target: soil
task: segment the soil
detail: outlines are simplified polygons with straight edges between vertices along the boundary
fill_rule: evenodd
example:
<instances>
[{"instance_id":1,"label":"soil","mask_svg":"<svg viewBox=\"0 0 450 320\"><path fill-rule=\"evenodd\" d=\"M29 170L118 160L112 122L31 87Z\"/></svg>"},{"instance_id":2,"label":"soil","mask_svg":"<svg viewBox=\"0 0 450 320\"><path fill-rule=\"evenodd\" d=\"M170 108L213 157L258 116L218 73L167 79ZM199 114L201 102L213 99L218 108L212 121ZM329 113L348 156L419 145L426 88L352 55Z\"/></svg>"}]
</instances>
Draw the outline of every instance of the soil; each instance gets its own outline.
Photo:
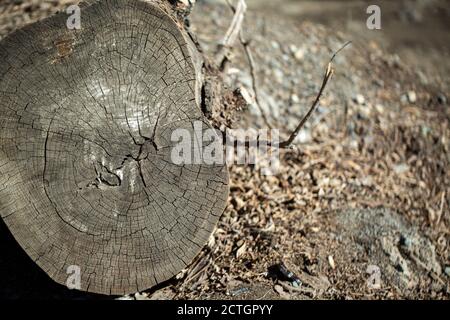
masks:
<instances>
[{"instance_id":1,"label":"soil","mask_svg":"<svg viewBox=\"0 0 450 320\"><path fill-rule=\"evenodd\" d=\"M325 68L332 54L350 39L353 44L338 54L334 62L335 74L317 111L296 140L294 150L281 151L279 171L273 176L262 176L259 165L245 166L230 164L231 186L229 204L208 244L190 268L180 273L175 279L148 291L119 299L336 299L450 299L450 220L449 119L449 46L445 38L449 31L448 8L445 1L379 1L385 17L383 31L371 33L364 26L366 1L283 1L283 5L271 2L249 1L250 7L244 27L245 37L251 39L251 49L255 56L260 103L273 128L280 128L283 138L292 131L317 94ZM0 225L1 271L9 275L0 280L0 298L56 298L97 299L102 297L70 291L51 282L23 253L4 226ZM227 29L232 16L228 7L210 0L198 2L191 18L192 27L206 52L212 53ZM37 1L3 1L0 7L0 35L67 5L50 0L45 7ZM244 88L252 93L252 79L243 49L239 44L234 51L226 78L229 88ZM265 128L259 109L253 103L233 126L237 128ZM280 263L296 277L287 277L279 267Z\"/></svg>"}]
</instances>

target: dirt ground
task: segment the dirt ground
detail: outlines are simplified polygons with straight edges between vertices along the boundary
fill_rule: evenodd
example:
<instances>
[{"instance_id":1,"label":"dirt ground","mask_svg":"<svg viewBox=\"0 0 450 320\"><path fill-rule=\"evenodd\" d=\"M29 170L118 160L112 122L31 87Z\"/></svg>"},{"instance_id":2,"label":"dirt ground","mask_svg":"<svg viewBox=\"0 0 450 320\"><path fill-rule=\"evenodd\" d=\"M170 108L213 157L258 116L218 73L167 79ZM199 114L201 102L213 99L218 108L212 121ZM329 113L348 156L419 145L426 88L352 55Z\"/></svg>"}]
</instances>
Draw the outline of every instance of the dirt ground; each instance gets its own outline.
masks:
<instances>
[{"instance_id":1,"label":"dirt ground","mask_svg":"<svg viewBox=\"0 0 450 320\"><path fill-rule=\"evenodd\" d=\"M231 189L229 204L208 244L191 267L158 288L119 299L366 299L397 298L450 299L450 250L449 89L449 7L447 1L379 1L384 17L382 30L369 32L365 26L367 1L251 1L244 28L245 36L250 39L257 67L258 95L261 99L261 105L273 128L279 128L283 137L292 131L317 94L325 67L332 54L350 39L354 43L338 55L334 64L336 73L316 113L296 140L296 149L281 152L279 171L273 176L261 175L259 166L231 166ZM11 276L0 279L0 298L53 298L98 299L103 297L70 291L53 283L21 252L4 226L0 223L0 270ZM204 0L199 2L191 18L192 28L207 52L212 52L226 30L232 15L228 7ZM23 24L63 7L66 3L14 0L0 4L0 36ZM226 79L228 87L252 89L252 80L242 47L237 46ZM260 112L251 104L233 127L264 128ZM296 276L290 276L280 268L280 263Z\"/></svg>"}]
</instances>

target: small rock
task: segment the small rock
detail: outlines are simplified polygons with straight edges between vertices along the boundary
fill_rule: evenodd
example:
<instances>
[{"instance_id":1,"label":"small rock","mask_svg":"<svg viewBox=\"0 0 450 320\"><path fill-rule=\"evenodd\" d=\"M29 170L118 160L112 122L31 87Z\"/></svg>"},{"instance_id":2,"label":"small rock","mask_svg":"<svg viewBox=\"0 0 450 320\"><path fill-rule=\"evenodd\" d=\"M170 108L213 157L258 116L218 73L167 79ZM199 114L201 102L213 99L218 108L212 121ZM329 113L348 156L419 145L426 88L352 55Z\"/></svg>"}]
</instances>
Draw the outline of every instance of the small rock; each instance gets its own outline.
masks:
<instances>
[{"instance_id":1,"label":"small rock","mask_svg":"<svg viewBox=\"0 0 450 320\"><path fill-rule=\"evenodd\" d=\"M426 126L421 126L421 131L422 135L426 137L426 135L427 137L429 133L430 134L432 130L430 130L432 129Z\"/></svg>"},{"instance_id":2,"label":"small rock","mask_svg":"<svg viewBox=\"0 0 450 320\"><path fill-rule=\"evenodd\" d=\"M235 207L235 209L238 211L245 206L245 203L241 198L237 197L234 199L232 199L236 202Z\"/></svg>"},{"instance_id":3,"label":"small rock","mask_svg":"<svg viewBox=\"0 0 450 320\"><path fill-rule=\"evenodd\" d=\"M408 101L411 103L415 103L417 100L417 96L415 91L408 91L407 96Z\"/></svg>"},{"instance_id":4,"label":"small rock","mask_svg":"<svg viewBox=\"0 0 450 320\"><path fill-rule=\"evenodd\" d=\"M323 197L325 194L325 192L321 187L318 193L319 197Z\"/></svg>"},{"instance_id":5,"label":"small rock","mask_svg":"<svg viewBox=\"0 0 450 320\"><path fill-rule=\"evenodd\" d=\"M335 264L334 259L332 255L330 255L329 257L328 255L328 261L330 266L334 271L335 267Z\"/></svg>"},{"instance_id":6,"label":"small rock","mask_svg":"<svg viewBox=\"0 0 450 320\"><path fill-rule=\"evenodd\" d=\"M277 51L280 47L279 43L275 41L272 41L271 44L273 49L277 49Z\"/></svg>"},{"instance_id":7,"label":"small rock","mask_svg":"<svg viewBox=\"0 0 450 320\"><path fill-rule=\"evenodd\" d=\"M299 95L293 94L291 96L291 100L293 104L298 104L300 101L299 97L297 96Z\"/></svg>"},{"instance_id":8,"label":"small rock","mask_svg":"<svg viewBox=\"0 0 450 320\"><path fill-rule=\"evenodd\" d=\"M359 145L357 140L355 139L354 139L349 143L349 147L353 149L358 149Z\"/></svg>"},{"instance_id":9,"label":"small rock","mask_svg":"<svg viewBox=\"0 0 450 320\"><path fill-rule=\"evenodd\" d=\"M213 248L215 245L216 243L215 238L212 234L212 237L211 235L208 241L208 246L209 248Z\"/></svg>"},{"instance_id":10,"label":"small rock","mask_svg":"<svg viewBox=\"0 0 450 320\"><path fill-rule=\"evenodd\" d=\"M380 104L376 104L375 109L381 114L385 113L384 112L384 106Z\"/></svg>"},{"instance_id":11,"label":"small rock","mask_svg":"<svg viewBox=\"0 0 450 320\"><path fill-rule=\"evenodd\" d=\"M447 103L447 99L445 95L443 94L439 94L437 98L439 104L444 105L448 104Z\"/></svg>"},{"instance_id":12,"label":"small rock","mask_svg":"<svg viewBox=\"0 0 450 320\"><path fill-rule=\"evenodd\" d=\"M307 205L307 203L305 201L301 200L297 200L296 203L299 207L303 207Z\"/></svg>"},{"instance_id":13,"label":"small rock","mask_svg":"<svg viewBox=\"0 0 450 320\"><path fill-rule=\"evenodd\" d=\"M363 95L359 94L358 94L353 97L353 101L360 105L363 105L365 102L365 97Z\"/></svg>"},{"instance_id":14,"label":"small rock","mask_svg":"<svg viewBox=\"0 0 450 320\"><path fill-rule=\"evenodd\" d=\"M304 58L305 54L305 50L302 48L297 49L294 53L293 52L294 58L298 61L302 61Z\"/></svg>"},{"instance_id":15,"label":"small rock","mask_svg":"<svg viewBox=\"0 0 450 320\"><path fill-rule=\"evenodd\" d=\"M273 73L278 83L281 83L283 81L284 77L284 73L279 69L275 69L274 68Z\"/></svg>"},{"instance_id":16,"label":"small rock","mask_svg":"<svg viewBox=\"0 0 450 320\"><path fill-rule=\"evenodd\" d=\"M247 105L251 105L251 104L255 103L255 99L253 95L251 94L249 90L248 91L245 87L241 87L240 90L240 92L242 96L247 104Z\"/></svg>"},{"instance_id":17,"label":"small rock","mask_svg":"<svg viewBox=\"0 0 450 320\"><path fill-rule=\"evenodd\" d=\"M237 250L236 254L236 258L238 258L244 255L246 251L246 245L245 243Z\"/></svg>"},{"instance_id":18,"label":"small rock","mask_svg":"<svg viewBox=\"0 0 450 320\"><path fill-rule=\"evenodd\" d=\"M183 279L186 275L188 270L186 269L181 270L178 274L177 274L175 278L178 280L179 280ZM212 235L210 238L214 238Z\"/></svg>"},{"instance_id":19,"label":"small rock","mask_svg":"<svg viewBox=\"0 0 450 320\"><path fill-rule=\"evenodd\" d=\"M147 293L136 293L135 295L135 299L140 301L145 300L149 300L149 297Z\"/></svg>"},{"instance_id":20,"label":"small rock","mask_svg":"<svg viewBox=\"0 0 450 320\"><path fill-rule=\"evenodd\" d=\"M412 241L410 237L403 235L401 235L400 240L400 244L408 248L410 248L411 247L413 242Z\"/></svg>"},{"instance_id":21,"label":"small rock","mask_svg":"<svg viewBox=\"0 0 450 320\"><path fill-rule=\"evenodd\" d=\"M231 68L227 71L228 75L238 74L242 71L240 69L236 68Z\"/></svg>"},{"instance_id":22,"label":"small rock","mask_svg":"<svg viewBox=\"0 0 450 320\"><path fill-rule=\"evenodd\" d=\"M397 174L401 174L407 172L409 170L409 166L405 163L404 163L394 166L394 172Z\"/></svg>"},{"instance_id":23,"label":"small rock","mask_svg":"<svg viewBox=\"0 0 450 320\"><path fill-rule=\"evenodd\" d=\"M279 294L281 295L285 294L284 290L282 286L277 284L277 285L274 286L274 290Z\"/></svg>"},{"instance_id":24,"label":"small rock","mask_svg":"<svg viewBox=\"0 0 450 320\"><path fill-rule=\"evenodd\" d=\"M449 277L450 277L450 266L447 266L444 270L445 274Z\"/></svg>"},{"instance_id":25,"label":"small rock","mask_svg":"<svg viewBox=\"0 0 450 320\"><path fill-rule=\"evenodd\" d=\"M329 177L325 177L320 179L319 178L318 185L322 187L322 186L326 186L325 187L330 185L330 179Z\"/></svg>"}]
</instances>

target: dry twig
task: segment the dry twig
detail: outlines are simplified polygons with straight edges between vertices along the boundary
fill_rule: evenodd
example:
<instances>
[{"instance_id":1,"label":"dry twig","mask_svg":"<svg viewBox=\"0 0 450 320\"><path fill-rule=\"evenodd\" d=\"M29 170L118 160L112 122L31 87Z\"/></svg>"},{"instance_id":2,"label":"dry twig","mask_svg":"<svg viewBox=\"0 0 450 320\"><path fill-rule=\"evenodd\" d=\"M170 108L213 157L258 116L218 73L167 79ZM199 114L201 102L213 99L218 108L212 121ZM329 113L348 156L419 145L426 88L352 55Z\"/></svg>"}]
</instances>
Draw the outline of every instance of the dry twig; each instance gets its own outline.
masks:
<instances>
[{"instance_id":1,"label":"dry twig","mask_svg":"<svg viewBox=\"0 0 450 320\"><path fill-rule=\"evenodd\" d=\"M272 128L264 111L261 106L258 91L257 76L256 71L255 64L252 52L250 48L250 41L246 41L243 33L242 28L239 33L239 39L243 47L249 64L252 81L252 87L254 94L255 99L255 103L260 112L264 122L267 127ZM233 5L230 0L226 0L228 5L236 15L237 9Z\"/></svg>"},{"instance_id":2,"label":"dry twig","mask_svg":"<svg viewBox=\"0 0 450 320\"><path fill-rule=\"evenodd\" d=\"M279 144L279 148L286 148L290 146L297 136L300 131L303 127L306 122L311 116L317 107L321 97L329 81L334 73L334 69L332 67L332 63L336 56L341 51L351 43L351 40L345 44L338 50L334 53L328 64L322 83L321 87L317 96L312 105L305 116L301 120L297 127L291 134L288 139L284 141Z\"/></svg>"},{"instance_id":3,"label":"dry twig","mask_svg":"<svg viewBox=\"0 0 450 320\"><path fill-rule=\"evenodd\" d=\"M228 61L228 56L233 46L238 38L241 31L245 13L247 9L247 6L245 0L239 0L236 8L234 11L234 15L231 23L220 45L216 54L216 64L223 70L225 67L226 61Z\"/></svg>"},{"instance_id":4,"label":"dry twig","mask_svg":"<svg viewBox=\"0 0 450 320\"><path fill-rule=\"evenodd\" d=\"M234 146L237 144L242 144L246 146L246 147L255 146L262 143L267 146L270 147L286 149L290 148L292 143L295 139L305 124L309 119L317 107L328 83L334 73L334 70L332 66L332 62L335 58L338 53L352 42L349 41L337 51L333 55L329 62L319 91L317 96L312 105L306 114L301 120L294 131L291 134L288 139L277 144L275 144L269 141L260 141L259 138L255 141L249 141L241 142L237 141L232 137L228 136L227 133L222 131L224 141L232 141ZM231 138L229 140L226 138Z\"/></svg>"},{"instance_id":5,"label":"dry twig","mask_svg":"<svg viewBox=\"0 0 450 320\"><path fill-rule=\"evenodd\" d=\"M281 148L286 148L290 146L297 136L300 131L303 127L306 122L311 116L312 114L315 110L325 89L327 84L331 78L334 72L331 62L330 62L327 67L323 80L321 87L317 96L314 102L308 111L306 115L302 118L300 122L296 128L291 134L288 139L280 143L279 146Z\"/></svg>"}]
</instances>

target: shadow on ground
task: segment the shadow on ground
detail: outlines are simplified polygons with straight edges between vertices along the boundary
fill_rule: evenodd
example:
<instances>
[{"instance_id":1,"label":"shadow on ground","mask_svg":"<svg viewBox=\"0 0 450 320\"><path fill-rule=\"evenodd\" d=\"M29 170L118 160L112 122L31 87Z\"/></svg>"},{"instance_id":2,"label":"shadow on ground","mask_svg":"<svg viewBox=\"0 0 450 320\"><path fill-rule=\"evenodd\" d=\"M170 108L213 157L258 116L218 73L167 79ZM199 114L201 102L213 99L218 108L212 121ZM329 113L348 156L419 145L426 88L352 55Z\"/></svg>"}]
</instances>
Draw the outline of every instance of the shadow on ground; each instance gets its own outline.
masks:
<instances>
[{"instance_id":1,"label":"shadow on ground","mask_svg":"<svg viewBox=\"0 0 450 320\"><path fill-rule=\"evenodd\" d=\"M0 278L0 299L40 299L44 300L61 299L78 299L82 300L101 299L106 298L102 295L88 294L69 289L63 286L58 284L49 278L46 273L39 268L27 255L15 240L2 219L0 219L0 273L3 275Z\"/></svg>"}]
</instances>

